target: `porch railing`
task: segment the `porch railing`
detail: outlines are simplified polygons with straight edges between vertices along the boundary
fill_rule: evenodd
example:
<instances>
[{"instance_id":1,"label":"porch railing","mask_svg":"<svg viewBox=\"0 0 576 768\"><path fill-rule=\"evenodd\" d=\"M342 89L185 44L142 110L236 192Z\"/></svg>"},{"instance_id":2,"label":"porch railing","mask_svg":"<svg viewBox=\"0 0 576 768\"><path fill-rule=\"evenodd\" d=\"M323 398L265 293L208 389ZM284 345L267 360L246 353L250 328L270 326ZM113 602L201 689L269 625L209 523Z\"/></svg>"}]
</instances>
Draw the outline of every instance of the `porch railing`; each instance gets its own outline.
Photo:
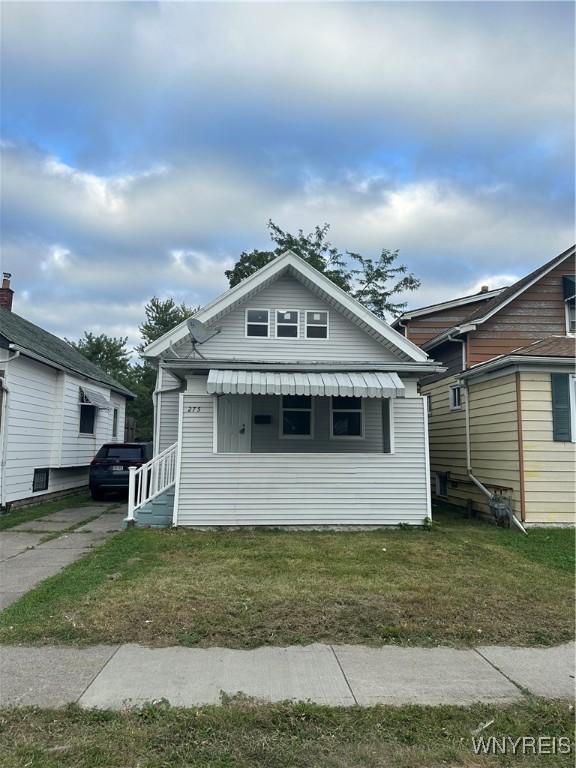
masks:
<instances>
[{"instance_id":1,"label":"porch railing","mask_svg":"<svg viewBox=\"0 0 576 768\"><path fill-rule=\"evenodd\" d=\"M140 467L129 467L128 511L127 520L134 520L138 509L175 484L177 461L177 444L175 443L154 457L148 462Z\"/></svg>"}]
</instances>

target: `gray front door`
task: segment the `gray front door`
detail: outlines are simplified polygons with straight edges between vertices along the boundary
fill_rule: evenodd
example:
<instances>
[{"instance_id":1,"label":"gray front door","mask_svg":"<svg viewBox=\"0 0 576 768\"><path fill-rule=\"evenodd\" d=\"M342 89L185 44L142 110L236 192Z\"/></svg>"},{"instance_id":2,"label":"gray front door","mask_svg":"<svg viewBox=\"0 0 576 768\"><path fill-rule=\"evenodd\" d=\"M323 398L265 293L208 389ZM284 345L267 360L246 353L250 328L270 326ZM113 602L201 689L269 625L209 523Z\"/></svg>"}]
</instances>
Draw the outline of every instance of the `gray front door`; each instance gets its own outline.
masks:
<instances>
[{"instance_id":1,"label":"gray front door","mask_svg":"<svg viewBox=\"0 0 576 768\"><path fill-rule=\"evenodd\" d=\"M251 415L252 407L250 395L220 395L218 399L218 452L251 453Z\"/></svg>"}]
</instances>

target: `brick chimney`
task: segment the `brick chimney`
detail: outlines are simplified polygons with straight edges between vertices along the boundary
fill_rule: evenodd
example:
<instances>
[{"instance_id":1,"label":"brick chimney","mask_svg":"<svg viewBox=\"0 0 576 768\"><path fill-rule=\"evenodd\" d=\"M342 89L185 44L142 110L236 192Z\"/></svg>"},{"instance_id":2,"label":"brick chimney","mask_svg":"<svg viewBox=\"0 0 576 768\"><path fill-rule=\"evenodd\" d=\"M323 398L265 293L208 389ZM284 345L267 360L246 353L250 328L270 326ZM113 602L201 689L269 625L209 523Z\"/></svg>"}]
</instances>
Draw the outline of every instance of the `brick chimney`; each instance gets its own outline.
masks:
<instances>
[{"instance_id":1,"label":"brick chimney","mask_svg":"<svg viewBox=\"0 0 576 768\"><path fill-rule=\"evenodd\" d=\"M482 287L481 285L480 293L485 293L489 292L489 286L485 285L484 285Z\"/></svg>"},{"instance_id":2,"label":"brick chimney","mask_svg":"<svg viewBox=\"0 0 576 768\"><path fill-rule=\"evenodd\" d=\"M10 288L10 282L11 274L6 272L3 273L2 285L0 289L0 306L9 311L11 311L14 291Z\"/></svg>"}]
</instances>

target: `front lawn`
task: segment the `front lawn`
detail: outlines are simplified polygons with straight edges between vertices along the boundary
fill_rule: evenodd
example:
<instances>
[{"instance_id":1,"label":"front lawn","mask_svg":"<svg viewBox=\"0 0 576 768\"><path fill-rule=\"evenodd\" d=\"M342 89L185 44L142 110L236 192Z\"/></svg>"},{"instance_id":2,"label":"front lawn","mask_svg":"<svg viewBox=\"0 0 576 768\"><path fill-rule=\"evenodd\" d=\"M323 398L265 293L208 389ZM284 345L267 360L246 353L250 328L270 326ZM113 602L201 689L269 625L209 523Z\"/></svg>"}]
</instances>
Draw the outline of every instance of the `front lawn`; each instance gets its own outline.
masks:
<instances>
[{"instance_id":1,"label":"front lawn","mask_svg":"<svg viewBox=\"0 0 576 768\"><path fill-rule=\"evenodd\" d=\"M256 705L241 701L213 707L185 710L153 705L133 712L83 711L76 707L57 710L16 709L0 711L0 765L4 768L203 768L407 768L448 768L486 768L496 766L572 768L574 754L550 754L552 740L546 741L548 754L512 755L508 741L508 755L474 755L473 733L490 721L494 721L480 733L485 737L519 739L523 737L563 737L564 750L571 743L573 714L567 703L530 700L509 706L477 705L469 707L384 707L337 709L301 704Z\"/></svg>"},{"instance_id":2,"label":"front lawn","mask_svg":"<svg viewBox=\"0 0 576 768\"><path fill-rule=\"evenodd\" d=\"M104 545L39 586L0 614L0 643L117 643L131 641L155 645L216 645L239 648L319 642L339 643L441 645L519 644L524 645L554 644L572 639L574 620L573 582L574 530L531 530L529 536L442 514L431 530L410 529L351 532L129 530L112 537Z\"/></svg>"}]
</instances>

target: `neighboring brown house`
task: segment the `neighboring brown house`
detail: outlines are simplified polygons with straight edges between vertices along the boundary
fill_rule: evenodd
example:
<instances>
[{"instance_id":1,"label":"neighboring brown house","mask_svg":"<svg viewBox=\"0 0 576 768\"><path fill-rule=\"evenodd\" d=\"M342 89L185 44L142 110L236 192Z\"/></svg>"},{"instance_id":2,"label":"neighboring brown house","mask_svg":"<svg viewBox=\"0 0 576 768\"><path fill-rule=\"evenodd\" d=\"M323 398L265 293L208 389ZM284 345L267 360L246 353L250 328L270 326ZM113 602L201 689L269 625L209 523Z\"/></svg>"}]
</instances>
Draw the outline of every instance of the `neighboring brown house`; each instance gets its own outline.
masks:
<instances>
[{"instance_id":1,"label":"neighboring brown house","mask_svg":"<svg viewBox=\"0 0 576 768\"><path fill-rule=\"evenodd\" d=\"M446 367L445 373L423 379L421 390L429 399L429 427L434 496L484 512L500 513L507 505L518 519L527 524L573 523L576 503L574 462L576 437L575 304L575 247L570 248L511 286L408 312L395 321L394 326Z\"/></svg>"}]
</instances>

